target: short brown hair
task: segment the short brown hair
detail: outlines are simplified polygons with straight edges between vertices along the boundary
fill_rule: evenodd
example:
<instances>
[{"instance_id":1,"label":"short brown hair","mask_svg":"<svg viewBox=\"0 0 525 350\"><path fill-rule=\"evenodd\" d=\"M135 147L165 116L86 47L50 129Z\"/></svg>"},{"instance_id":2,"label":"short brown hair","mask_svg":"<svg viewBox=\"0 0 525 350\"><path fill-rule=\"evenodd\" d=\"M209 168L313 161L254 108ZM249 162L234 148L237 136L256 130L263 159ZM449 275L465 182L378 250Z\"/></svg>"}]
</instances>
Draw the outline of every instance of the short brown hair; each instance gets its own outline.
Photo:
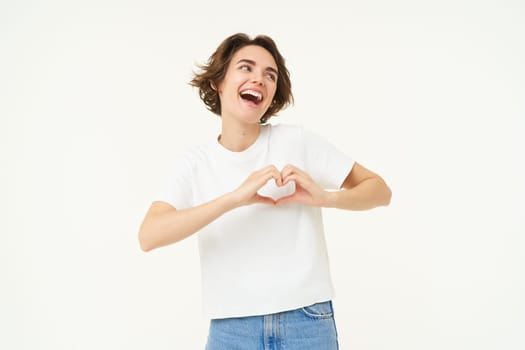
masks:
<instances>
[{"instance_id":1,"label":"short brown hair","mask_svg":"<svg viewBox=\"0 0 525 350\"><path fill-rule=\"evenodd\" d=\"M198 88L200 97L210 111L220 116L221 114L221 105L218 92L213 88L218 86L224 78L228 67L233 56L238 50L245 46L252 45L257 45L267 50L273 57L277 65L278 74L276 91L271 105L261 118L260 122L265 123L268 119L293 102L293 96L291 90L291 84L289 72L285 65L285 61L272 38L265 35L259 35L252 39L247 35L243 33L237 33L225 39L208 59L207 63L198 66L202 71L194 74L193 78L189 84Z\"/></svg>"}]
</instances>

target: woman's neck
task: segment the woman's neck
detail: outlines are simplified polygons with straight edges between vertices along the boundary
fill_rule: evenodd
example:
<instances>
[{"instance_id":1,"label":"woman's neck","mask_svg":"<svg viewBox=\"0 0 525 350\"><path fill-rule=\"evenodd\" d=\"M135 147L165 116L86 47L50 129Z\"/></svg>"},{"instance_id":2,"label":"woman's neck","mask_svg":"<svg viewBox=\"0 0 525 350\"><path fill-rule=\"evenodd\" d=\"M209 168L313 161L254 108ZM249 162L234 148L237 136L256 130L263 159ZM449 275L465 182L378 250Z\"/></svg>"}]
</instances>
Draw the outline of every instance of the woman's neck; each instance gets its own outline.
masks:
<instances>
[{"instance_id":1,"label":"woman's neck","mask_svg":"<svg viewBox=\"0 0 525 350\"><path fill-rule=\"evenodd\" d=\"M245 150L251 146L257 139L260 133L261 127L259 124L248 124L228 123L223 118L221 135L219 135L219 143L227 149L234 152L241 152Z\"/></svg>"}]
</instances>

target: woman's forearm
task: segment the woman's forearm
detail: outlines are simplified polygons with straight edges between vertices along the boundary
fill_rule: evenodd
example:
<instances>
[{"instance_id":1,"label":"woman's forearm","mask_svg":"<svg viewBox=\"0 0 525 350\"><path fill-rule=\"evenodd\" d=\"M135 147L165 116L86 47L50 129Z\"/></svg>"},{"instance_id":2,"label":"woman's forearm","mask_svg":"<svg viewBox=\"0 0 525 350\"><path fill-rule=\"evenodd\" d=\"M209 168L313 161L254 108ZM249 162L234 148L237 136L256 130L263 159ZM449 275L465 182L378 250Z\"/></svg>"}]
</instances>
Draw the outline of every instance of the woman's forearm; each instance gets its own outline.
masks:
<instances>
[{"instance_id":1,"label":"woman's forearm","mask_svg":"<svg viewBox=\"0 0 525 350\"><path fill-rule=\"evenodd\" d=\"M154 204L146 216L140 228L139 235L139 239L142 250L147 251L177 242L195 233L228 211L236 207L235 202L229 193L208 202L191 208L179 210L174 209L156 208ZM163 203L164 207L168 205Z\"/></svg>"},{"instance_id":2,"label":"woman's forearm","mask_svg":"<svg viewBox=\"0 0 525 350\"><path fill-rule=\"evenodd\" d=\"M355 187L348 189L343 189L333 192L328 193L326 207L331 207L350 210L366 210L381 206L385 206L389 205L392 193L390 189L382 179L377 177L364 180Z\"/></svg>"}]
</instances>

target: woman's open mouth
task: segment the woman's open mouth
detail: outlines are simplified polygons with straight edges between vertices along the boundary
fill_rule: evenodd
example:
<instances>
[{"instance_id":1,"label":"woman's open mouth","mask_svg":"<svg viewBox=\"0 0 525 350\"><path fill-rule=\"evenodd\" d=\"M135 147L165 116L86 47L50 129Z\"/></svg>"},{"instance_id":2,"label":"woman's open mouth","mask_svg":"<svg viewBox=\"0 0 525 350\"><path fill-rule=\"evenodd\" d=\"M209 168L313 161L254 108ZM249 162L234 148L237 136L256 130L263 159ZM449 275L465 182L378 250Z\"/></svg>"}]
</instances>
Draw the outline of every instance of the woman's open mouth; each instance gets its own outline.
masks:
<instances>
[{"instance_id":1,"label":"woman's open mouth","mask_svg":"<svg viewBox=\"0 0 525 350\"><path fill-rule=\"evenodd\" d=\"M259 92L254 90L248 89L240 92L240 97L245 101L250 102L256 105L258 105L262 102L263 98L262 94Z\"/></svg>"}]
</instances>

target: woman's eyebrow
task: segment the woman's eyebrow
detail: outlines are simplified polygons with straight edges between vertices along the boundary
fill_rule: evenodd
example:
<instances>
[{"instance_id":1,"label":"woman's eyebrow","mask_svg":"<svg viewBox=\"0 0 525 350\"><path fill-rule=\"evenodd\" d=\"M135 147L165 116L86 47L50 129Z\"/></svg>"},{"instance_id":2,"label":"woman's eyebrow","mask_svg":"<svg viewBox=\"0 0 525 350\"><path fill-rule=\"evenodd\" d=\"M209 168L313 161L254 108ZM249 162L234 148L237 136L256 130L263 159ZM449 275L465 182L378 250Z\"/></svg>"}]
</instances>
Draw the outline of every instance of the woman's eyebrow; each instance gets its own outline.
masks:
<instances>
[{"instance_id":1,"label":"woman's eyebrow","mask_svg":"<svg viewBox=\"0 0 525 350\"><path fill-rule=\"evenodd\" d=\"M248 59L240 59L237 63L237 64L242 63L247 63L254 66L256 65L256 62L252 60ZM267 66L265 70L275 72L273 73L278 74L278 70L270 66Z\"/></svg>"}]
</instances>

